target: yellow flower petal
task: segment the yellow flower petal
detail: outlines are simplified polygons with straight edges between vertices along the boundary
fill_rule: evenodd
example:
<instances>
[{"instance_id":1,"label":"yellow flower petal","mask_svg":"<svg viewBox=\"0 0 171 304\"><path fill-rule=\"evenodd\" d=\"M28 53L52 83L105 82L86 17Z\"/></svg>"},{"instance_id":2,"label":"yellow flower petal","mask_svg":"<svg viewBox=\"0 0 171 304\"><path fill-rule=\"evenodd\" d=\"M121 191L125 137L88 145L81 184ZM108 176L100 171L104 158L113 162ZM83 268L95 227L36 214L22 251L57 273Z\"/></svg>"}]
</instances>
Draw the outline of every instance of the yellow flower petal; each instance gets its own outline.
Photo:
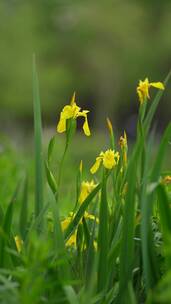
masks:
<instances>
[{"instance_id":1,"label":"yellow flower petal","mask_svg":"<svg viewBox=\"0 0 171 304\"><path fill-rule=\"evenodd\" d=\"M97 241L94 241L93 243L95 251L97 251L98 247Z\"/></svg>"},{"instance_id":2,"label":"yellow flower petal","mask_svg":"<svg viewBox=\"0 0 171 304\"><path fill-rule=\"evenodd\" d=\"M86 136L90 136L91 134L88 122L87 115L85 118L85 121L83 125L83 129Z\"/></svg>"},{"instance_id":3,"label":"yellow flower petal","mask_svg":"<svg viewBox=\"0 0 171 304\"><path fill-rule=\"evenodd\" d=\"M86 211L85 210L84 216L87 220L88 219L95 221L96 219L96 223L99 224L99 219L95 217L95 216L91 214Z\"/></svg>"},{"instance_id":4,"label":"yellow flower petal","mask_svg":"<svg viewBox=\"0 0 171 304\"><path fill-rule=\"evenodd\" d=\"M95 174L99 168L101 163L102 159L101 157L97 157L96 160L96 161L92 167L91 166L90 172L93 174Z\"/></svg>"},{"instance_id":5,"label":"yellow flower petal","mask_svg":"<svg viewBox=\"0 0 171 304\"><path fill-rule=\"evenodd\" d=\"M83 125L83 130L86 136L90 136L91 134L89 126L87 117L87 113L88 113L90 112L86 110L82 110L84 111L78 113L77 116L78 117L84 117L85 119L85 121Z\"/></svg>"},{"instance_id":6,"label":"yellow flower petal","mask_svg":"<svg viewBox=\"0 0 171 304\"><path fill-rule=\"evenodd\" d=\"M137 93L139 98L140 103L142 104L144 100L144 97L142 92L140 91L142 90L137 89Z\"/></svg>"},{"instance_id":7,"label":"yellow flower petal","mask_svg":"<svg viewBox=\"0 0 171 304\"><path fill-rule=\"evenodd\" d=\"M162 82L153 82L149 84L151 85L150 86L163 90L165 89L165 88Z\"/></svg>"},{"instance_id":8,"label":"yellow flower petal","mask_svg":"<svg viewBox=\"0 0 171 304\"><path fill-rule=\"evenodd\" d=\"M62 116L62 118L68 119L73 118L75 110L75 106L66 105L63 109L61 114Z\"/></svg>"},{"instance_id":9,"label":"yellow flower petal","mask_svg":"<svg viewBox=\"0 0 171 304\"><path fill-rule=\"evenodd\" d=\"M166 184L171 184L171 176L169 175L165 176L162 180L162 183L168 185Z\"/></svg>"},{"instance_id":10,"label":"yellow flower petal","mask_svg":"<svg viewBox=\"0 0 171 304\"><path fill-rule=\"evenodd\" d=\"M22 249L23 245L23 240L17 235L13 238L15 239L15 243L17 248L17 251L20 253Z\"/></svg>"},{"instance_id":11,"label":"yellow flower petal","mask_svg":"<svg viewBox=\"0 0 171 304\"><path fill-rule=\"evenodd\" d=\"M71 217L70 216L68 217L61 222L61 225L62 231L66 230L71 221Z\"/></svg>"},{"instance_id":12,"label":"yellow flower petal","mask_svg":"<svg viewBox=\"0 0 171 304\"><path fill-rule=\"evenodd\" d=\"M149 90L150 87L154 87L158 89L164 90L164 86L163 83L159 82L152 82L150 83L148 79L149 78L145 78L144 82L143 80L142 82L140 79L139 84L137 88L137 92L139 99L140 103L142 104L146 99L150 99Z\"/></svg>"},{"instance_id":13,"label":"yellow flower petal","mask_svg":"<svg viewBox=\"0 0 171 304\"><path fill-rule=\"evenodd\" d=\"M57 126L57 131L58 133L62 133L66 131L66 119L61 117Z\"/></svg>"},{"instance_id":14,"label":"yellow flower petal","mask_svg":"<svg viewBox=\"0 0 171 304\"><path fill-rule=\"evenodd\" d=\"M120 156L119 152L114 152L114 157L116 164L116 166L119 162Z\"/></svg>"},{"instance_id":15,"label":"yellow flower petal","mask_svg":"<svg viewBox=\"0 0 171 304\"><path fill-rule=\"evenodd\" d=\"M89 194L86 186L82 183L80 196L79 198L79 202L81 205L86 198L87 198L88 194Z\"/></svg>"},{"instance_id":16,"label":"yellow flower petal","mask_svg":"<svg viewBox=\"0 0 171 304\"><path fill-rule=\"evenodd\" d=\"M76 119L79 117L84 117L85 119L83 126L83 129L86 136L90 136L91 134L89 127L87 116L87 113L90 111L85 110L81 111L81 108L78 106L77 105L75 101L75 91L72 97L70 105L66 105L63 109L60 115L60 119L57 125L57 132L61 133L66 131L66 121L69 119Z\"/></svg>"},{"instance_id":17,"label":"yellow flower petal","mask_svg":"<svg viewBox=\"0 0 171 304\"><path fill-rule=\"evenodd\" d=\"M115 156L114 153L115 152L111 150L107 150L104 154L103 160L103 164L106 169L112 169L115 165L116 164L114 156Z\"/></svg>"},{"instance_id":18,"label":"yellow flower petal","mask_svg":"<svg viewBox=\"0 0 171 304\"><path fill-rule=\"evenodd\" d=\"M68 247L72 246L76 247L76 242L77 232L76 230L66 242L66 246Z\"/></svg>"},{"instance_id":19,"label":"yellow flower petal","mask_svg":"<svg viewBox=\"0 0 171 304\"><path fill-rule=\"evenodd\" d=\"M90 182L86 181L88 182L83 181L81 185L81 191L79 199L80 205L87 197L94 189L97 185L98 184L95 184L93 180Z\"/></svg>"},{"instance_id":20,"label":"yellow flower petal","mask_svg":"<svg viewBox=\"0 0 171 304\"><path fill-rule=\"evenodd\" d=\"M119 144L122 149L127 148L127 136L125 130L124 132L124 136L121 136L119 140Z\"/></svg>"}]
</instances>

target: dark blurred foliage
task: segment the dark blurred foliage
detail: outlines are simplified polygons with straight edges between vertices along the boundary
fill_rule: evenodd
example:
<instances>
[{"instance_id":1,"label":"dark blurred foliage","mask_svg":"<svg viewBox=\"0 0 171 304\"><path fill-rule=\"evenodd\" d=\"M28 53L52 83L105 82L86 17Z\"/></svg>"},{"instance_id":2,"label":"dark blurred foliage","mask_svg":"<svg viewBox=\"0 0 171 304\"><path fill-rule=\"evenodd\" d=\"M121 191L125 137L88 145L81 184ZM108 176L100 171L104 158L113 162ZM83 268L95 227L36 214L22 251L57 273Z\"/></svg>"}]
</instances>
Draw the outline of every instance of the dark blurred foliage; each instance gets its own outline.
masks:
<instances>
[{"instance_id":1,"label":"dark blurred foliage","mask_svg":"<svg viewBox=\"0 0 171 304\"><path fill-rule=\"evenodd\" d=\"M1 43L0 54L0 114L1 126L7 125L14 121L26 127L32 122L32 54L36 53L44 121L45 125L56 123L57 116L62 106L68 102L74 90L76 91L80 105L91 110L91 120L95 127L103 127L106 115L112 119L116 127L129 129L130 133L133 132L135 116L138 104L135 88L139 79L144 79L147 75L151 81L163 80L171 67L171 41L170 37L171 21L171 0L165 0L85 0L0 0L0 39ZM169 120L171 112L170 102L171 94L169 88L159 109L159 126L164 125Z\"/></svg>"}]
</instances>

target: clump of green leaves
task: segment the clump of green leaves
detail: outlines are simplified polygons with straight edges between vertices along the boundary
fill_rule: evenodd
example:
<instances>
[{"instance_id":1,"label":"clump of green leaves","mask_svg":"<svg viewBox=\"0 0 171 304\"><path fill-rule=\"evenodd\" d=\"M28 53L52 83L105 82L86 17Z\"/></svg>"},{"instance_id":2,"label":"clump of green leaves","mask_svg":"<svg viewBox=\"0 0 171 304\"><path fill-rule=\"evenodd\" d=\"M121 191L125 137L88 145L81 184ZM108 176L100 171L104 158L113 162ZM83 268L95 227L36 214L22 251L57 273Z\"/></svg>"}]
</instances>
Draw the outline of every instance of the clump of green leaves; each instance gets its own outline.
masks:
<instances>
[{"instance_id":1,"label":"clump of green leaves","mask_svg":"<svg viewBox=\"0 0 171 304\"><path fill-rule=\"evenodd\" d=\"M19 182L6 210L0 207L0 297L1 303L72 303L96 303L100 304L117 303L123 304L148 303L171 303L171 295L169 287L171 281L171 213L170 204L171 190L170 186L171 180L169 172L165 173L162 168L163 160L171 138L171 123L166 129L158 146L156 156L154 160L152 149L154 134L150 132L152 120L163 92L159 91L153 101L148 104L144 100L140 106L137 127L137 138L129 154L126 133L120 139L120 148L117 144L111 123L108 119L109 135L109 150L99 155L96 159L95 165L96 169L101 165L102 169L95 181L83 182L84 172L82 162L76 174L76 200L74 208L66 218L61 218L60 213L61 192L60 187L63 182L62 174L65 169L65 157L72 139L68 141L68 137L71 131L68 124L72 125L71 116L67 122L66 133L66 143L63 156L59 165L57 177L51 166L51 160L56 137L50 140L47 157L43 157L42 146L42 135L40 102L35 61L33 67L33 88L35 124L35 205L30 217L28 210L28 175L24 180ZM13 214L19 200L20 210L17 223L13 224ZM48 197L47 202L44 195L45 181L48 186ZM170 73L165 81L165 86L170 78ZM119 149L119 153L113 153Z\"/></svg>"}]
</instances>

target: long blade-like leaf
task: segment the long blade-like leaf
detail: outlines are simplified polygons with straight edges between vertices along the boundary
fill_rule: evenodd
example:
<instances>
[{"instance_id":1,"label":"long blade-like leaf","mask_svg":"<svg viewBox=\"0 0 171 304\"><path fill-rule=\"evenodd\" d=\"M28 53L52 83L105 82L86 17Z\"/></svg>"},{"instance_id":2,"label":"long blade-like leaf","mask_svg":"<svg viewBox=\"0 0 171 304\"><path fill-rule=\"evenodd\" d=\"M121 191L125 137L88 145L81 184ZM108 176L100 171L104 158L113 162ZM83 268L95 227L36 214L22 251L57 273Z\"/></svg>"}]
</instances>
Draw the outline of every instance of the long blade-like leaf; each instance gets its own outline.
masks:
<instances>
[{"instance_id":1,"label":"long blade-like leaf","mask_svg":"<svg viewBox=\"0 0 171 304\"><path fill-rule=\"evenodd\" d=\"M41 111L39 93L39 89L38 78L36 70L35 55L33 58L33 94L34 114L34 123L35 143L35 213L36 217L38 216L42 208L43 204L43 162L42 141L42 128L41 115Z\"/></svg>"}]
</instances>

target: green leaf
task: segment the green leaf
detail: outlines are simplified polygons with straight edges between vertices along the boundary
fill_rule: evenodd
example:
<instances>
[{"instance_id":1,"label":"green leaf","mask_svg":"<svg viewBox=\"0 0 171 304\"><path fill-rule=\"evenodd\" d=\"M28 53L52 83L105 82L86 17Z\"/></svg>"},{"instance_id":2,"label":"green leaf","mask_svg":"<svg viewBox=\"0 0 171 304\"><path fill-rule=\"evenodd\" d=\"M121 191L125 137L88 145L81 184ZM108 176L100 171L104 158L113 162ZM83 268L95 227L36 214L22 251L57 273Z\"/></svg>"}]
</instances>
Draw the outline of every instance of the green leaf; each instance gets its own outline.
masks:
<instances>
[{"instance_id":1,"label":"green leaf","mask_svg":"<svg viewBox=\"0 0 171 304\"><path fill-rule=\"evenodd\" d=\"M171 212L169 199L164 186L161 184L160 183L157 189L158 196L158 200L159 198L158 205L159 211L161 223L163 228L163 236L166 233L171 233Z\"/></svg>"},{"instance_id":2,"label":"green leaf","mask_svg":"<svg viewBox=\"0 0 171 304\"><path fill-rule=\"evenodd\" d=\"M42 128L41 115L41 111L39 93L39 89L38 78L36 70L35 56L33 56L33 94L34 114L34 124L35 144L35 213L37 217L40 213L43 205L43 160L42 141Z\"/></svg>"},{"instance_id":3,"label":"green leaf","mask_svg":"<svg viewBox=\"0 0 171 304\"><path fill-rule=\"evenodd\" d=\"M19 221L19 226L20 234L23 240L24 240L26 235L27 229L27 225L28 205L28 177L26 176L24 181L23 190L21 205Z\"/></svg>"},{"instance_id":4,"label":"green leaf","mask_svg":"<svg viewBox=\"0 0 171 304\"><path fill-rule=\"evenodd\" d=\"M11 234L11 227L13 216L13 212L14 204L16 200L16 198L18 194L19 188L19 184L18 184L13 195L13 196L4 216L4 220L2 225L2 229L3 235L1 235L0 242L0 267L3 267L4 265L4 261L7 254L5 251L5 247L8 242L9 242Z\"/></svg>"},{"instance_id":5,"label":"green leaf","mask_svg":"<svg viewBox=\"0 0 171 304\"><path fill-rule=\"evenodd\" d=\"M103 177L101 195L100 210L99 219L99 223L98 244L98 249L99 255L98 268L98 272L97 291L99 292L103 291L107 288L106 287L108 276L108 257L107 259L108 253L109 241L108 236L109 238L109 226L108 228L109 223L108 206L106 188L107 179L106 172L103 172Z\"/></svg>"},{"instance_id":6,"label":"green leaf","mask_svg":"<svg viewBox=\"0 0 171 304\"><path fill-rule=\"evenodd\" d=\"M61 265L59 267L60 278L62 279L64 283L68 282L70 275L70 271L68 262L67 251L65 247L64 238L61 228L59 213L59 209L58 211L59 206L56 202L54 195L52 193L50 203L52 207L53 216L54 220L54 225L53 238L54 248L55 258L56 258L62 261Z\"/></svg>"},{"instance_id":7,"label":"green leaf","mask_svg":"<svg viewBox=\"0 0 171 304\"><path fill-rule=\"evenodd\" d=\"M55 141L56 137L54 135L50 140L48 147L48 166L50 163L51 159L54 147L55 143Z\"/></svg>"},{"instance_id":8,"label":"green leaf","mask_svg":"<svg viewBox=\"0 0 171 304\"><path fill-rule=\"evenodd\" d=\"M95 286L93 285L95 285L96 265L95 254L94 241L95 233L96 221L94 221L92 229L92 231L90 234L89 247L88 247L86 263L85 272L85 286L87 293L88 294L92 294L92 292Z\"/></svg>"},{"instance_id":9,"label":"green leaf","mask_svg":"<svg viewBox=\"0 0 171 304\"><path fill-rule=\"evenodd\" d=\"M160 143L157 155L153 168L151 175L151 181L154 182L159 178L161 171L163 161L164 157L164 154L166 150L167 145L168 145L171 138L171 123L169 123L169 124L165 131L163 137L162 135L161 143Z\"/></svg>"},{"instance_id":10,"label":"green leaf","mask_svg":"<svg viewBox=\"0 0 171 304\"><path fill-rule=\"evenodd\" d=\"M144 272L146 287L146 292L150 289L155 286L159 278L159 271L158 266L156 261L156 257L155 250L153 242L151 224L150 220L151 218L153 206L155 192L153 191L148 194L146 192L147 182L154 183L158 182L161 173L163 158L164 160L164 154L169 141L171 137L171 122L165 131L160 144L155 162L154 163L150 177L150 180L144 180L143 185L144 190L141 194L142 218L141 230L142 246L142 250L143 264Z\"/></svg>"},{"instance_id":11,"label":"green leaf","mask_svg":"<svg viewBox=\"0 0 171 304\"><path fill-rule=\"evenodd\" d=\"M86 247L87 248L89 248L90 242L90 234L86 221L84 215L82 220L83 226L84 236Z\"/></svg>"},{"instance_id":12,"label":"green leaf","mask_svg":"<svg viewBox=\"0 0 171 304\"><path fill-rule=\"evenodd\" d=\"M119 294L118 303L127 303L128 289L128 282L132 280L132 273L134 257L134 234L135 212L135 207L136 199L135 201L136 185L136 165L138 155L137 154L135 158L129 165L129 166L127 174L128 190L126 196L124 208L123 221L123 227L121 244L120 253L120 275L119 290ZM134 174L131 173L134 172Z\"/></svg>"},{"instance_id":13,"label":"green leaf","mask_svg":"<svg viewBox=\"0 0 171 304\"><path fill-rule=\"evenodd\" d=\"M55 195L57 194L57 190L58 190L56 181L52 173L49 168L48 163L49 162L45 162L46 175L49 186L54 194Z\"/></svg>"},{"instance_id":14,"label":"green leaf","mask_svg":"<svg viewBox=\"0 0 171 304\"><path fill-rule=\"evenodd\" d=\"M78 304L80 303L78 299L78 297L75 292L73 288L71 287L73 286L65 286L64 289L66 296L70 304Z\"/></svg>"}]
</instances>

